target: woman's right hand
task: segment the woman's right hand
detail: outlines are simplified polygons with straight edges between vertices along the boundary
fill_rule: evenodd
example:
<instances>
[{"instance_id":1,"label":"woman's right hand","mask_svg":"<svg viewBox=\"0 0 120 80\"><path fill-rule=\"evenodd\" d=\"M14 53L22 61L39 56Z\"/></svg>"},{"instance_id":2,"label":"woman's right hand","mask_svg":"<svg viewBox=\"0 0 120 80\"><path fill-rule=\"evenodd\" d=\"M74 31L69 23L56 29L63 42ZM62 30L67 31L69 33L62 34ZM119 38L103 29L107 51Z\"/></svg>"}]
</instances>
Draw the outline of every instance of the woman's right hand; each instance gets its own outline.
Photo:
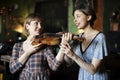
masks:
<instances>
[{"instance_id":1,"label":"woman's right hand","mask_svg":"<svg viewBox=\"0 0 120 80\"><path fill-rule=\"evenodd\" d=\"M32 41L27 42L27 41L23 43L23 49L26 53L30 53L31 54L36 52L43 46L42 43L40 43L36 45L33 46L32 43Z\"/></svg>"}]
</instances>

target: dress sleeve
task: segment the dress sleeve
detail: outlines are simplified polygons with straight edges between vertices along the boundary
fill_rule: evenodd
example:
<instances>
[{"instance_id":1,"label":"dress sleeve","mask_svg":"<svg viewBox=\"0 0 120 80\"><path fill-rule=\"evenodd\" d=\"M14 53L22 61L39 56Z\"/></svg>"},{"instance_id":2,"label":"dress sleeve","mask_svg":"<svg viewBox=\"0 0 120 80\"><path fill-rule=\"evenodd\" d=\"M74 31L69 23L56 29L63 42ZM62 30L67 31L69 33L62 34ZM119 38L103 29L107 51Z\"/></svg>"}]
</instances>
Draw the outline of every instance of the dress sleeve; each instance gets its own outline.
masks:
<instances>
[{"instance_id":1,"label":"dress sleeve","mask_svg":"<svg viewBox=\"0 0 120 80\"><path fill-rule=\"evenodd\" d=\"M19 54L20 48L19 44L20 45L19 43L15 43L15 45L13 47L12 54L9 65L10 71L12 73L14 73L18 71L22 66L22 64L18 62Z\"/></svg>"},{"instance_id":2,"label":"dress sleeve","mask_svg":"<svg viewBox=\"0 0 120 80\"><path fill-rule=\"evenodd\" d=\"M45 56L47 57L47 61L49 66L51 70L56 71L60 65L62 63L58 61L57 61L54 55L53 51L51 47L48 47L45 52Z\"/></svg>"},{"instance_id":3,"label":"dress sleeve","mask_svg":"<svg viewBox=\"0 0 120 80\"><path fill-rule=\"evenodd\" d=\"M97 36L95 45L94 56L93 57L98 59L102 59L106 56L108 56L107 44L106 43L105 37L103 33L101 33Z\"/></svg>"}]
</instances>

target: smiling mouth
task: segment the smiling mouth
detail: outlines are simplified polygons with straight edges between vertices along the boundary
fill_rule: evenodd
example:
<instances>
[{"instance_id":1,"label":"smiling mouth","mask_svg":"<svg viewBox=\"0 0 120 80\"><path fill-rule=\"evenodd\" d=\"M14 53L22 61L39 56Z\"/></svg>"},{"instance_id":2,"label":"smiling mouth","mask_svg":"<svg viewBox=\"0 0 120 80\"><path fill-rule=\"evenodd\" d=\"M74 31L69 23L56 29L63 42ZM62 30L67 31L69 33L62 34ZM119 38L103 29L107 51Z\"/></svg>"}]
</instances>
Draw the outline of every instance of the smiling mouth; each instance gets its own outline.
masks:
<instances>
[{"instance_id":1,"label":"smiling mouth","mask_svg":"<svg viewBox=\"0 0 120 80\"><path fill-rule=\"evenodd\" d=\"M37 29L36 33L40 33L39 29L38 31Z\"/></svg>"},{"instance_id":2,"label":"smiling mouth","mask_svg":"<svg viewBox=\"0 0 120 80\"><path fill-rule=\"evenodd\" d=\"M80 23L77 23L76 26L79 27Z\"/></svg>"}]
</instances>

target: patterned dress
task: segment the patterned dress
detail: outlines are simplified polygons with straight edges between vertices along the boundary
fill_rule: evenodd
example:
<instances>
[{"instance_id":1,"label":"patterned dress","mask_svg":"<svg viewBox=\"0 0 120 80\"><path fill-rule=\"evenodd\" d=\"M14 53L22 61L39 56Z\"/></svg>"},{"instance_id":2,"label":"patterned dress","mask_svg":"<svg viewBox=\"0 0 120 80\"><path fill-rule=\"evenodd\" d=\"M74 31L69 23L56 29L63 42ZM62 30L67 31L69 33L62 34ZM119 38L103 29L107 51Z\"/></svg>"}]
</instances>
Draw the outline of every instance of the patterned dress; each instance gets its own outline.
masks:
<instances>
[{"instance_id":1,"label":"patterned dress","mask_svg":"<svg viewBox=\"0 0 120 80\"><path fill-rule=\"evenodd\" d=\"M107 56L108 55L106 43L105 38L103 33L98 33L89 45L84 52L82 51L81 44L78 44L78 43L74 45L74 50L77 55L81 58L88 63L91 63L93 58L95 58L99 60L103 60L105 56ZM104 63L94 75L93 73L93 75L88 72L82 68L80 66L79 71L78 80L108 80L108 78L105 70L104 69L105 65L104 67ZM81 35L83 34L79 34L79 37L83 36Z\"/></svg>"},{"instance_id":2,"label":"patterned dress","mask_svg":"<svg viewBox=\"0 0 120 80\"><path fill-rule=\"evenodd\" d=\"M19 77L19 80L49 80L49 68L53 70L56 70L59 66L61 63L57 61L53 54L53 52L51 48L49 47L44 48L42 49L38 52L34 54L32 54L26 62L25 65L22 65L22 64L18 62L18 58L23 54L24 54L23 48L22 47L23 43L21 41L20 43L16 43L13 48L11 60L10 58L10 63L9 65L11 74L12 73L14 73L20 70L21 70Z\"/></svg>"}]
</instances>

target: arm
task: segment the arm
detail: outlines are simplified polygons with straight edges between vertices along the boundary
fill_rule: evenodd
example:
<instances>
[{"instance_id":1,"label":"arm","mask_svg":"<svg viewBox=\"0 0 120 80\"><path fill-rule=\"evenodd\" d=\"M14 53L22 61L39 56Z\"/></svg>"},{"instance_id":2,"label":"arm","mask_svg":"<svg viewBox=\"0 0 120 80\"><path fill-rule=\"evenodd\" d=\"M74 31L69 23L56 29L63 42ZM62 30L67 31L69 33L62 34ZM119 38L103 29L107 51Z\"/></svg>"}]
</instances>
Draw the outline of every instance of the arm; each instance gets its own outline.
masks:
<instances>
[{"instance_id":1,"label":"arm","mask_svg":"<svg viewBox=\"0 0 120 80\"><path fill-rule=\"evenodd\" d=\"M98 60L95 58L94 57L91 63L88 63L84 61L79 57L76 55L75 55L71 57L81 68L83 68L91 74L94 74L98 69L100 65L101 61L102 60Z\"/></svg>"},{"instance_id":2,"label":"arm","mask_svg":"<svg viewBox=\"0 0 120 80\"><path fill-rule=\"evenodd\" d=\"M56 71L61 64L63 60L64 55L60 49L59 51L56 56L57 57L54 56L53 51L51 48L52 47L50 47L46 49L45 53L46 59L47 57L48 64L51 70L52 69L54 71Z\"/></svg>"},{"instance_id":3,"label":"arm","mask_svg":"<svg viewBox=\"0 0 120 80\"><path fill-rule=\"evenodd\" d=\"M38 51L42 46L42 44L41 43L37 45L33 46L31 44L27 44L27 46L24 42L23 45L23 47L22 45L24 52L18 59L18 60L23 66L28 59L30 55Z\"/></svg>"},{"instance_id":4,"label":"arm","mask_svg":"<svg viewBox=\"0 0 120 80\"><path fill-rule=\"evenodd\" d=\"M103 51L102 53L103 49L102 45L103 47L102 43L103 39L102 40L100 36L100 40L99 38L98 43L96 45L95 54L98 54L94 56L91 62L92 63L88 63L75 54L70 45L68 41L65 39L69 38L67 36L69 35L65 36L65 38L63 35L62 40L65 40L61 43L63 50L64 48L64 53L70 58L77 63L80 67L84 69L91 74L94 74L98 69L101 64L102 60L104 55L102 55L102 58L101 55L99 59L98 57L97 59L98 55L103 54Z\"/></svg>"},{"instance_id":5,"label":"arm","mask_svg":"<svg viewBox=\"0 0 120 80\"><path fill-rule=\"evenodd\" d=\"M69 44L68 42L64 48L64 51L66 55L74 61L82 68L83 68L90 73L93 74L97 71L98 67L100 66L101 60L98 60L95 58L94 57L91 63L88 63L83 60L78 56L74 53Z\"/></svg>"},{"instance_id":6,"label":"arm","mask_svg":"<svg viewBox=\"0 0 120 80\"><path fill-rule=\"evenodd\" d=\"M64 55L64 60L66 64L67 67L71 66L73 64L73 60L66 55Z\"/></svg>"},{"instance_id":7,"label":"arm","mask_svg":"<svg viewBox=\"0 0 120 80\"><path fill-rule=\"evenodd\" d=\"M13 47L12 54L9 65L10 71L11 73L15 73L17 71L22 67L22 64L18 61L20 48L20 44L16 43L15 44Z\"/></svg>"},{"instance_id":8,"label":"arm","mask_svg":"<svg viewBox=\"0 0 120 80\"><path fill-rule=\"evenodd\" d=\"M61 48L56 56L56 60L59 62L62 62L63 60L64 55L62 51L62 50Z\"/></svg>"},{"instance_id":9,"label":"arm","mask_svg":"<svg viewBox=\"0 0 120 80\"><path fill-rule=\"evenodd\" d=\"M9 64L10 70L11 73L15 73L17 71L24 65L25 65L26 62L31 54L37 51L40 47L39 46L41 45L34 46L22 45L22 43L16 43L13 47L12 56L10 60L10 66ZM21 47L22 49L23 47L24 51L21 51ZM25 49L25 48L26 48L27 49Z\"/></svg>"}]
</instances>

